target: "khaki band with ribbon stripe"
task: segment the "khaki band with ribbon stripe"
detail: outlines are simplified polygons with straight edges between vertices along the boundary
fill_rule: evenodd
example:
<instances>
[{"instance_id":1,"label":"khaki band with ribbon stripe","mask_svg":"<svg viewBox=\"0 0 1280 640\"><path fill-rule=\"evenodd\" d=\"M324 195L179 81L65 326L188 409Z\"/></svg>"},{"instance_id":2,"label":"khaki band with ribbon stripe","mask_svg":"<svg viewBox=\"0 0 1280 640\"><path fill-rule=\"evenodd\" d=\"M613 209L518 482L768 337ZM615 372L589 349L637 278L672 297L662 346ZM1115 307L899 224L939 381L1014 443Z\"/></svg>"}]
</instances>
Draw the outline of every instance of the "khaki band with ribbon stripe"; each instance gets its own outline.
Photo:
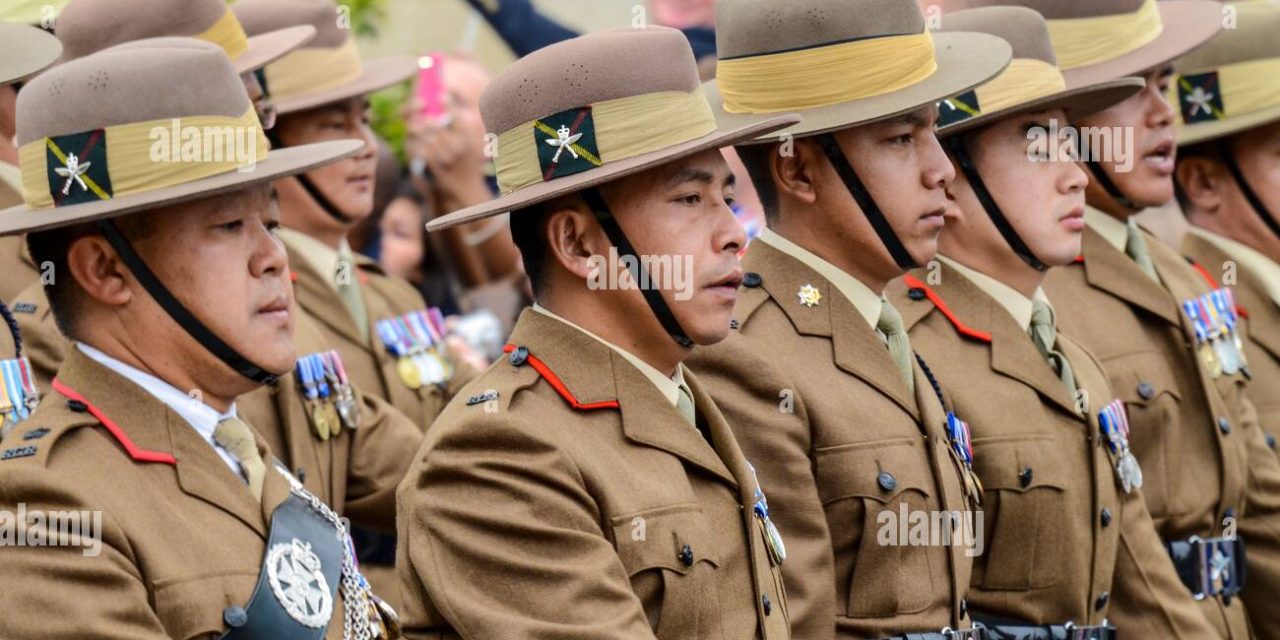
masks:
<instances>
[{"instance_id":1,"label":"khaki band with ribbon stripe","mask_svg":"<svg viewBox=\"0 0 1280 640\"><path fill-rule=\"evenodd\" d=\"M1147 0L1136 12L1107 16L1048 20L1047 24L1059 67L1064 70L1069 70L1101 63L1123 56L1152 42L1162 33L1163 27L1156 0Z\"/></svg>"},{"instance_id":2,"label":"khaki band with ribbon stripe","mask_svg":"<svg viewBox=\"0 0 1280 640\"><path fill-rule=\"evenodd\" d=\"M589 106L568 110L520 125L499 135L496 161L498 184L503 194L538 183L664 149L708 135L715 131L715 120L700 89L688 93L673 91L648 94L595 103Z\"/></svg>"},{"instance_id":3,"label":"khaki band with ribbon stripe","mask_svg":"<svg viewBox=\"0 0 1280 640\"><path fill-rule=\"evenodd\" d=\"M315 93L353 81L362 74L363 66L354 38L350 38L340 47L324 48L313 47L298 49L265 67L267 82L272 98L277 100L286 99L295 95Z\"/></svg>"},{"instance_id":4,"label":"khaki band with ribbon stripe","mask_svg":"<svg viewBox=\"0 0 1280 640\"><path fill-rule=\"evenodd\" d=\"M1242 116L1261 110L1280 106L1280 58L1267 58L1224 65L1202 73L1192 73L1176 76L1169 90L1169 101L1179 105L1179 125L1187 125Z\"/></svg>"},{"instance_id":5,"label":"khaki band with ribbon stripe","mask_svg":"<svg viewBox=\"0 0 1280 640\"><path fill-rule=\"evenodd\" d=\"M725 111L732 113L777 113L817 108L882 95L916 84L932 75L937 68L933 35L926 29L921 33L863 39L794 51L719 60L717 64L717 82Z\"/></svg>"},{"instance_id":6,"label":"khaki band with ribbon stripe","mask_svg":"<svg viewBox=\"0 0 1280 640\"><path fill-rule=\"evenodd\" d=\"M247 35L234 13L228 8L222 17L206 31L193 37L215 44L223 49L232 60L236 60L248 50L249 46Z\"/></svg>"},{"instance_id":7,"label":"khaki band with ribbon stripe","mask_svg":"<svg viewBox=\"0 0 1280 640\"><path fill-rule=\"evenodd\" d=\"M236 170L266 160L270 148L254 110L250 108L241 117L203 116L163 119L112 126L101 129L35 140L19 148L24 200L29 208L39 209L147 192ZM247 151L252 157L247 160L236 156Z\"/></svg>"},{"instance_id":8,"label":"khaki band with ribbon stripe","mask_svg":"<svg viewBox=\"0 0 1280 640\"><path fill-rule=\"evenodd\" d=\"M1057 67L1041 60L1028 58L1016 58L998 77L974 90L977 104L967 104L961 96L943 102L966 114L963 119L1000 111L1033 101L1039 98L1066 91L1065 79Z\"/></svg>"}]
</instances>

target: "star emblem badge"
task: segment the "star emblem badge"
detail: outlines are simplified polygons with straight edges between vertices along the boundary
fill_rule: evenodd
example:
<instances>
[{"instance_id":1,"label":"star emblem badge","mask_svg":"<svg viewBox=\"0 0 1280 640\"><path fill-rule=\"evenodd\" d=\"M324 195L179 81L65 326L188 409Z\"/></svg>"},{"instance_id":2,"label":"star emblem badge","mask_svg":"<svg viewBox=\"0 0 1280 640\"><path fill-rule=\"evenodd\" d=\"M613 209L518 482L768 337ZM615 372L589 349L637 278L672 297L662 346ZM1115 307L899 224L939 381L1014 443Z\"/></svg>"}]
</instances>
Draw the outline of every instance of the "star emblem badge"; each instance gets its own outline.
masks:
<instances>
[{"instance_id":1,"label":"star emblem badge","mask_svg":"<svg viewBox=\"0 0 1280 640\"><path fill-rule=\"evenodd\" d=\"M806 283L798 292L799 302L806 307L814 307L818 305L822 297L820 291L811 285Z\"/></svg>"}]
</instances>

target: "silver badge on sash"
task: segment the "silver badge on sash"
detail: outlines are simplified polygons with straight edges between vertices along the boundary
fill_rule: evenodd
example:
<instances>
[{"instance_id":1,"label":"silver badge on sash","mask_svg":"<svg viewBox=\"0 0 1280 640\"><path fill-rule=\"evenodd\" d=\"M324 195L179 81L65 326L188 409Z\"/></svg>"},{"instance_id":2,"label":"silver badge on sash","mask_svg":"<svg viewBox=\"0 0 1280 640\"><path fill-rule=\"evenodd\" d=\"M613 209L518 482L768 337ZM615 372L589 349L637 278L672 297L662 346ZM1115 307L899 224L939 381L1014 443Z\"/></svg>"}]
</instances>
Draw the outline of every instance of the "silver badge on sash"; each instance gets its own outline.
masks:
<instances>
[{"instance_id":1,"label":"silver badge on sash","mask_svg":"<svg viewBox=\"0 0 1280 640\"><path fill-rule=\"evenodd\" d=\"M269 550L267 559L268 581L275 597L291 618L300 624L312 628L321 628L329 623L333 610L333 600L326 580L321 570L321 560L311 549L311 544L295 538L289 543L278 543Z\"/></svg>"}]
</instances>

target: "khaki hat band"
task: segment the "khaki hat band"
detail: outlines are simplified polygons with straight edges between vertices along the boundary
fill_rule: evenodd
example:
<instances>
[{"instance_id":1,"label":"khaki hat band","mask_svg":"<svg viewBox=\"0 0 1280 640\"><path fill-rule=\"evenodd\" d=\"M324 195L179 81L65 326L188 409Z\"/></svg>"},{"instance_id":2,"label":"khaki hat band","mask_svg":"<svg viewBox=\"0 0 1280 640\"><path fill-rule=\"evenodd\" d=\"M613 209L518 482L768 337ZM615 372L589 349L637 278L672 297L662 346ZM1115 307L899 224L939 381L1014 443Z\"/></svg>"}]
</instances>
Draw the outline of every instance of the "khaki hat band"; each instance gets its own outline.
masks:
<instances>
[{"instance_id":1,"label":"khaki hat band","mask_svg":"<svg viewBox=\"0 0 1280 640\"><path fill-rule=\"evenodd\" d=\"M0 9L0 21L31 25L39 25L47 23L52 24L60 10L67 4L68 0L7 0L3 9Z\"/></svg>"},{"instance_id":2,"label":"khaki hat band","mask_svg":"<svg viewBox=\"0 0 1280 640\"><path fill-rule=\"evenodd\" d=\"M36 139L19 148L24 200L30 209L41 209L142 193L189 182L238 169L246 170L268 158L269 146L254 109L250 108L241 117L203 116L163 119L110 126L101 129Z\"/></svg>"},{"instance_id":3,"label":"khaki hat band","mask_svg":"<svg viewBox=\"0 0 1280 640\"><path fill-rule=\"evenodd\" d=\"M331 48L312 47L299 49L266 66L267 88L273 99L282 99L319 92L351 82L358 78L363 70L361 58L354 39L349 38L342 46Z\"/></svg>"},{"instance_id":4,"label":"khaki hat band","mask_svg":"<svg viewBox=\"0 0 1280 640\"><path fill-rule=\"evenodd\" d=\"M962 99L952 99L950 103L971 117L975 117L984 112L997 112L1031 102L1040 98L1062 92L1066 90L1066 83L1064 77L1057 67L1042 60L1026 58L1015 58L1003 73L991 81L977 88L974 92L977 99L977 105L965 105Z\"/></svg>"},{"instance_id":5,"label":"khaki hat band","mask_svg":"<svg viewBox=\"0 0 1280 640\"><path fill-rule=\"evenodd\" d=\"M1266 109L1280 106L1280 58L1269 58L1224 65L1203 73L1179 75L1169 89L1169 100L1179 106L1179 125L1192 125L1202 122L1218 121L1241 116Z\"/></svg>"},{"instance_id":6,"label":"khaki hat band","mask_svg":"<svg viewBox=\"0 0 1280 640\"><path fill-rule=\"evenodd\" d=\"M1098 64L1119 58L1152 42L1163 32L1163 26L1156 0L1147 0L1136 12L1107 16L1048 20L1047 25L1059 67L1066 70Z\"/></svg>"},{"instance_id":7,"label":"khaki hat band","mask_svg":"<svg viewBox=\"0 0 1280 640\"><path fill-rule=\"evenodd\" d=\"M249 45L247 35L235 14L228 8L222 17L204 33L194 36L198 39L206 41L216 45L223 49L232 60L236 60L248 50Z\"/></svg>"},{"instance_id":8,"label":"khaki hat band","mask_svg":"<svg viewBox=\"0 0 1280 640\"><path fill-rule=\"evenodd\" d=\"M611 163L672 147L714 133L716 126L710 107L700 88L691 92L667 91L622 98L571 109L526 123L499 134L496 162L498 184L503 195L534 184L601 167Z\"/></svg>"},{"instance_id":9,"label":"khaki hat band","mask_svg":"<svg viewBox=\"0 0 1280 640\"><path fill-rule=\"evenodd\" d=\"M887 94L921 82L937 71L933 35L927 29L921 33L878 37L794 51L720 60L717 64L717 82L725 111L736 114L758 114L808 110Z\"/></svg>"}]
</instances>

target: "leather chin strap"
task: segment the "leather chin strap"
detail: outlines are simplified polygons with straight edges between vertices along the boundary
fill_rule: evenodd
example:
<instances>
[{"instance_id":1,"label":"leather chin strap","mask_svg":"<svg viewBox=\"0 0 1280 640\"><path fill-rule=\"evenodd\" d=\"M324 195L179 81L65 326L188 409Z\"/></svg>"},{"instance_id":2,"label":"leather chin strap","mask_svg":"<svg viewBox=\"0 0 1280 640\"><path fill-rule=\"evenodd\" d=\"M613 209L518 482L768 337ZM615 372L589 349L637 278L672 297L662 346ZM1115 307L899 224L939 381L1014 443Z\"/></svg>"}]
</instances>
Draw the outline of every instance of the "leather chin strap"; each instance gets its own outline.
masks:
<instances>
[{"instance_id":1,"label":"leather chin strap","mask_svg":"<svg viewBox=\"0 0 1280 640\"><path fill-rule=\"evenodd\" d=\"M330 200L324 195L305 173L300 173L294 176L308 194L320 207L326 214L343 225L350 226L357 221L343 212ZM264 132L271 143L273 149L286 148L275 129L271 129Z\"/></svg>"},{"instance_id":2,"label":"leather chin strap","mask_svg":"<svg viewBox=\"0 0 1280 640\"><path fill-rule=\"evenodd\" d=\"M647 304L666 332L682 347L690 348L694 346L693 340L688 337L676 318L657 287L643 285L650 284L649 275L638 254L625 235L601 194L594 188L587 188L580 193L608 238L618 251L620 258L631 257L630 273L642 292Z\"/></svg>"},{"instance_id":3,"label":"leather chin strap","mask_svg":"<svg viewBox=\"0 0 1280 640\"><path fill-rule=\"evenodd\" d=\"M1112 198L1123 207L1132 211L1140 211L1142 207L1137 206L1131 199L1122 192L1099 162L1091 160L1084 160L1083 163L1089 170L1092 175L1108 194Z\"/></svg>"},{"instance_id":4,"label":"leather chin strap","mask_svg":"<svg viewBox=\"0 0 1280 640\"><path fill-rule=\"evenodd\" d=\"M826 156L872 226L880 240L900 269L907 271L919 266L894 231L878 205L857 174L833 135L828 133L816 136Z\"/></svg>"},{"instance_id":5,"label":"leather chin strap","mask_svg":"<svg viewBox=\"0 0 1280 640\"><path fill-rule=\"evenodd\" d=\"M264 369L236 351L208 328L169 291L156 275L143 261L126 239L111 219L98 221L97 226L128 268L152 297L171 318L207 350L232 369L259 384L274 383L279 376Z\"/></svg>"},{"instance_id":6,"label":"leather chin strap","mask_svg":"<svg viewBox=\"0 0 1280 640\"><path fill-rule=\"evenodd\" d=\"M1037 271L1045 271L1050 267L1037 257L1018 234L1002 211L984 182L977 168L968 152L962 135L955 135L944 141L947 145L988 216L1008 245L1017 256Z\"/></svg>"},{"instance_id":7,"label":"leather chin strap","mask_svg":"<svg viewBox=\"0 0 1280 640\"><path fill-rule=\"evenodd\" d=\"M1228 140L1220 140L1217 145L1220 159L1226 167L1256 214L1261 218L1273 234L1280 239L1280 223L1261 200L1244 175L1238 163Z\"/></svg>"}]
</instances>

